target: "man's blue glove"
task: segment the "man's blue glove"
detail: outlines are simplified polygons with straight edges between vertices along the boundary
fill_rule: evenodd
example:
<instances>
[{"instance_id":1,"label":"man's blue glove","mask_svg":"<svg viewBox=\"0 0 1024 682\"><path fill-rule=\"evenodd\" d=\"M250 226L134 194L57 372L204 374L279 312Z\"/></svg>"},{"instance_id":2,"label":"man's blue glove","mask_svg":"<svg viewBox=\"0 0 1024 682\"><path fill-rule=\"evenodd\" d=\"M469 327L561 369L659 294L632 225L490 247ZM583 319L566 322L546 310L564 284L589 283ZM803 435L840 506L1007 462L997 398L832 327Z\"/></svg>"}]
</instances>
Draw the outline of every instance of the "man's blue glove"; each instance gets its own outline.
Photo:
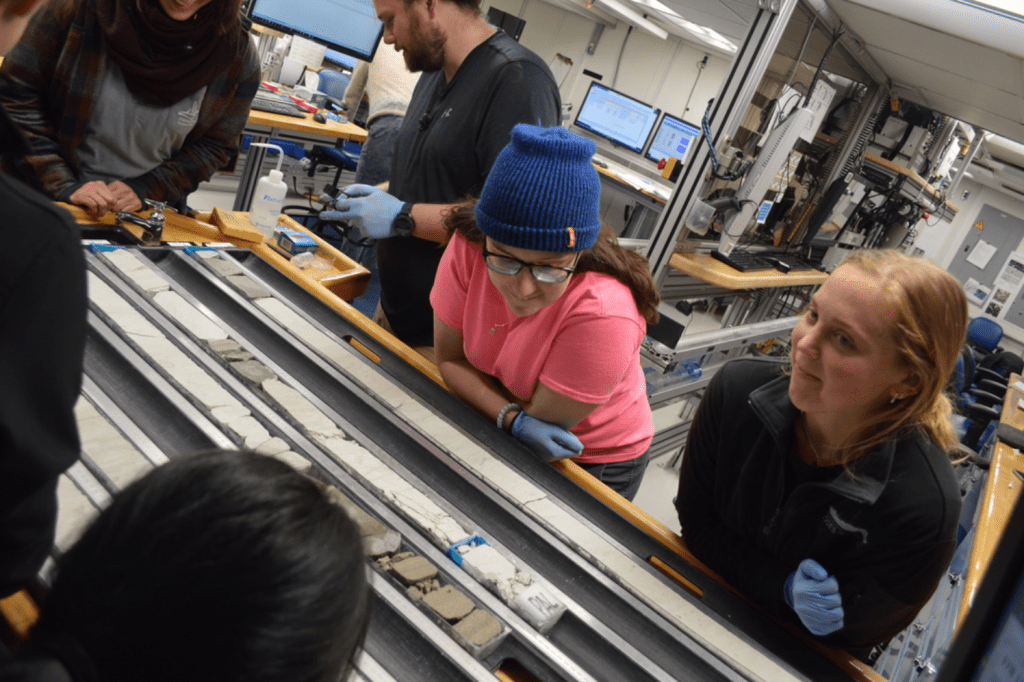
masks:
<instances>
[{"instance_id":1,"label":"man's blue glove","mask_svg":"<svg viewBox=\"0 0 1024 682\"><path fill-rule=\"evenodd\" d=\"M827 570L814 560L805 558L787 579L784 586L784 595L786 603L794 610L808 631L817 636L824 636L837 631L843 627L844 614L841 596L836 578L828 574Z\"/></svg>"},{"instance_id":2,"label":"man's blue glove","mask_svg":"<svg viewBox=\"0 0 1024 682\"><path fill-rule=\"evenodd\" d=\"M510 431L512 436L525 444L547 461L552 461L576 456L582 453L584 444L572 433L556 425L531 417L524 412L519 412L511 424Z\"/></svg>"},{"instance_id":3,"label":"man's blue glove","mask_svg":"<svg viewBox=\"0 0 1024 682\"><path fill-rule=\"evenodd\" d=\"M333 210L322 211L319 215L320 219L326 221L344 221L358 228L365 237L380 239L397 236L393 228L395 218L403 207L403 202L378 187L362 184L353 184L343 189L333 203Z\"/></svg>"}]
</instances>

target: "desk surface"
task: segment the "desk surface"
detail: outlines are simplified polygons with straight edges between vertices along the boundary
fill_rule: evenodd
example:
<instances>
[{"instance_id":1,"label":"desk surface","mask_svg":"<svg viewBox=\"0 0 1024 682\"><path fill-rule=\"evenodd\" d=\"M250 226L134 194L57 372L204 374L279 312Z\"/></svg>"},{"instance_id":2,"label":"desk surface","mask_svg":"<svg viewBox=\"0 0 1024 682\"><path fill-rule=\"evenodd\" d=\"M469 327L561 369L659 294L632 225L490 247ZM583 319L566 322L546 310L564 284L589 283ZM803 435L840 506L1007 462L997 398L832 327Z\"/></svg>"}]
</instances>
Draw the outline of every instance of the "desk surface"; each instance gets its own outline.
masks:
<instances>
[{"instance_id":1,"label":"desk surface","mask_svg":"<svg viewBox=\"0 0 1024 682\"><path fill-rule=\"evenodd\" d=\"M285 130L359 142L365 141L367 134L366 130L350 122L342 123L327 119L325 123L319 123L313 120L312 115L307 113L304 118L272 113L253 109L248 115L247 126L262 126L269 127L275 130Z\"/></svg>"},{"instance_id":2,"label":"desk surface","mask_svg":"<svg viewBox=\"0 0 1024 682\"><path fill-rule=\"evenodd\" d=\"M958 627L963 621L970 605L977 592L1011 514L1024 486L1024 482L1015 474L1015 470L1024 471L1024 455L1007 444L999 442L994 449L975 527L975 539L971 549L963 595L958 615ZM1018 409L1018 401L1024 398L1024 392L1012 387L1014 382L1020 379L1020 375L1012 374L999 421L1024 430L1024 410Z\"/></svg>"},{"instance_id":3,"label":"desk surface","mask_svg":"<svg viewBox=\"0 0 1024 682\"><path fill-rule=\"evenodd\" d=\"M608 179L655 201L662 204L666 204L668 196L671 192L671 187L657 186L660 189L667 194L664 197L653 191L650 190L658 185L654 182L642 177L637 173L631 171L620 171L610 166L606 168L595 164L595 168L602 177ZM634 176L640 182L634 182L628 181ZM650 187L642 184L645 180L650 183ZM619 175L622 172L626 174L625 179Z\"/></svg>"},{"instance_id":4,"label":"desk surface","mask_svg":"<svg viewBox=\"0 0 1024 682\"><path fill-rule=\"evenodd\" d=\"M785 273L772 269L743 272L735 270L707 254L689 253L685 254L675 253L671 258L669 264L675 270L703 281L732 290L812 285L821 285L826 279L828 274L816 270L796 271Z\"/></svg>"},{"instance_id":5,"label":"desk surface","mask_svg":"<svg viewBox=\"0 0 1024 682\"><path fill-rule=\"evenodd\" d=\"M199 245L211 243L229 243L255 251L290 276L301 273L304 277L300 284L318 287L343 300L350 300L363 294L369 281L369 270L339 251L286 216L282 216L281 221L288 227L309 233L318 243L317 255L331 263L329 270L303 270L291 264L288 258L280 253L268 243L250 241L243 238L232 237L222 232L211 213L200 213L193 219L168 210L161 243L189 243ZM78 223L85 225L114 225L117 220L113 212L94 219L81 207L62 204L72 215ZM142 228L125 222L122 227L141 240ZM139 213L149 216L149 210Z\"/></svg>"}]
</instances>

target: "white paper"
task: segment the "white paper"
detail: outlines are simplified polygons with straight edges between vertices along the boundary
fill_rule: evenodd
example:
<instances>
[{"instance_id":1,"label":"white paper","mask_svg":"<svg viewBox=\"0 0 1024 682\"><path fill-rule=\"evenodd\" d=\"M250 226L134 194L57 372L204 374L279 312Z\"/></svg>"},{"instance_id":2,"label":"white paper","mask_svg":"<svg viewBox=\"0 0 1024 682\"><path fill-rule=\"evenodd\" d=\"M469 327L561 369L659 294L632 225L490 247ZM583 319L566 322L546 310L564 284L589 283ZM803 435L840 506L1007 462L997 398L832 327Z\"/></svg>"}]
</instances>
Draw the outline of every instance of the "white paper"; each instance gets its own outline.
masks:
<instances>
[{"instance_id":1,"label":"white paper","mask_svg":"<svg viewBox=\"0 0 1024 682\"><path fill-rule=\"evenodd\" d=\"M966 260L970 263L981 269L985 268L996 251L996 247L980 239L974 249Z\"/></svg>"},{"instance_id":2,"label":"white paper","mask_svg":"<svg viewBox=\"0 0 1024 682\"><path fill-rule=\"evenodd\" d=\"M299 60L306 66L312 69L316 69L320 67L326 52L326 46L311 40L295 35L292 40L288 55L290 58Z\"/></svg>"},{"instance_id":3,"label":"white paper","mask_svg":"<svg viewBox=\"0 0 1024 682\"><path fill-rule=\"evenodd\" d=\"M560 86L571 69L572 63L564 61L557 56L549 62L549 67L551 70L555 80Z\"/></svg>"},{"instance_id":4,"label":"white paper","mask_svg":"<svg viewBox=\"0 0 1024 682\"><path fill-rule=\"evenodd\" d=\"M1024 255L1013 251L1007 258L1005 263L999 272L992 286L992 291L982 308L983 312L987 315L997 319L1003 319L1011 304L1024 284Z\"/></svg>"}]
</instances>

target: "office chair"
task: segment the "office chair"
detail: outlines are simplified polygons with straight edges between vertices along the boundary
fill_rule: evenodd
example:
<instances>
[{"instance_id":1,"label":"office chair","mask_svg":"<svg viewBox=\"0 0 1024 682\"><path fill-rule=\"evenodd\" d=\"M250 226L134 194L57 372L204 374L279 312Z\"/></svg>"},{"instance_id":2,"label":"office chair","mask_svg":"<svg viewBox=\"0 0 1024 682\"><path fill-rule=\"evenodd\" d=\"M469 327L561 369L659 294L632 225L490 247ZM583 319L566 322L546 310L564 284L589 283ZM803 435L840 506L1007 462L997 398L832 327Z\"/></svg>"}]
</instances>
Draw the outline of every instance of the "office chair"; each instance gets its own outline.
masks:
<instances>
[{"instance_id":1,"label":"office chair","mask_svg":"<svg viewBox=\"0 0 1024 682\"><path fill-rule=\"evenodd\" d=\"M343 100L345 91L351 79L351 75L343 72L325 68L320 71L318 90L339 101Z\"/></svg>"},{"instance_id":2,"label":"office chair","mask_svg":"<svg viewBox=\"0 0 1024 682\"><path fill-rule=\"evenodd\" d=\"M990 319L982 317L978 317L971 320L967 329L967 342L979 355L985 355L1003 350L998 345L1003 335L1002 326Z\"/></svg>"},{"instance_id":3,"label":"office chair","mask_svg":"<svg viewBox=\"0 0 1024 682\"><path fill-rule=\"evenodd\" d=\"M1024 370L1024 359L1012 352L997 350L981 358L976 369L976 376L982 377L1005 383L1011 374L1021 374Z\"/></svg>"},{"instance_id":4,"label":"office chair","mask_svg":"<svg viewBox=\"0 0 1024 682\"><path fill-rule=\"evenodd\" d=\"M970 345L965 344L959 355L950 381L949 390L952 395L958 431L961 436L961 443L975 453L980 454L992 440L1000 417L1002 404L1007 384L988 378L979 379L977 364L974 352Z\"/></svg>"},{"instance_id":5,"label":"office chair","mask_svg":"<svg viewBox=\"0 0 1024 682\"><path fill-rule=\"evenodd\" d=\"M336 147L317 145L310 151L307 161L303 164L309 177L313 177L318 169L335 168L336 170L332 183L329 188L324 188L324 192L334 195L334 190L340 189L339 184L341 175L343 171L355 172L357 168L362 145L348 140L339 140Z\"/></svg>"},{"instance_id":6,"label":"office chair","mask_svg":"<svg viewBox=\"0 0 1024 682\"><path fill-rule=\"evenodd\" d=\"M341 175L343 171L355 172L357 168L362 145L354 142L339 140L334 147L319 145L314 146L309 155L309 161L306 167L307 173L310 177L314 176L317 169L323 167L332 167L336 169L332 185L337 190ZM330 69L322 69L319 75L319 81L318 90L325 93L331 98L339 102L343 100L345 91L351 79L350 74Z\"/></svg>"}]
</instances>

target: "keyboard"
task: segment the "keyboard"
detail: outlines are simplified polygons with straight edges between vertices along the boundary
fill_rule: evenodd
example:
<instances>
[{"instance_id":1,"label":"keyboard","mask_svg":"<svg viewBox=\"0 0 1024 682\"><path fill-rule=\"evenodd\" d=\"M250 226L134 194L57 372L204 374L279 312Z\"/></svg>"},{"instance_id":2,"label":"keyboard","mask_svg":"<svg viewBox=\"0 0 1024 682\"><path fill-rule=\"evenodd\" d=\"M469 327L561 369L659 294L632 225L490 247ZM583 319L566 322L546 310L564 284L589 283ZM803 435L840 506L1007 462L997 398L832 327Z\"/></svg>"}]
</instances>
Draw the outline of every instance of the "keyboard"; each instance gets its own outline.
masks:
<instances>
[{"instance_id":1,"label":"keyboard","mask_svg":"<svg viewBox=\"0 0 1024 682\"><path fill-rule=\"evenodd\" d=\"M286 100L276 95L268 97L258 95L253 99L251 109L272 113L304 118L306 117L306 111L289 100Z\"/></svg>"},{"instance_id":2,"label":"keyboard","mask_svg":"<svg viewBox=\"0 0 1024 682\"><path fill-rule=\"evenodd\" d=\"M779 255L778 258L791 266L793 271L798 271L815 270L824 271L824 266L819 262L815 262L792 256L784 255Z\"/></svg>"},{"instance_id":3,"label":"keyboard","mask_svg":"<svg viewBox=\"0 0 1024 682\"><path fill-rule=\"evenodd\" d=\"M734 251L728 256L715 249L710 255L717 260L740 272L745 272L759 270L773 269L773 265L752 253Z\"/></svg>"}]
</instances>

